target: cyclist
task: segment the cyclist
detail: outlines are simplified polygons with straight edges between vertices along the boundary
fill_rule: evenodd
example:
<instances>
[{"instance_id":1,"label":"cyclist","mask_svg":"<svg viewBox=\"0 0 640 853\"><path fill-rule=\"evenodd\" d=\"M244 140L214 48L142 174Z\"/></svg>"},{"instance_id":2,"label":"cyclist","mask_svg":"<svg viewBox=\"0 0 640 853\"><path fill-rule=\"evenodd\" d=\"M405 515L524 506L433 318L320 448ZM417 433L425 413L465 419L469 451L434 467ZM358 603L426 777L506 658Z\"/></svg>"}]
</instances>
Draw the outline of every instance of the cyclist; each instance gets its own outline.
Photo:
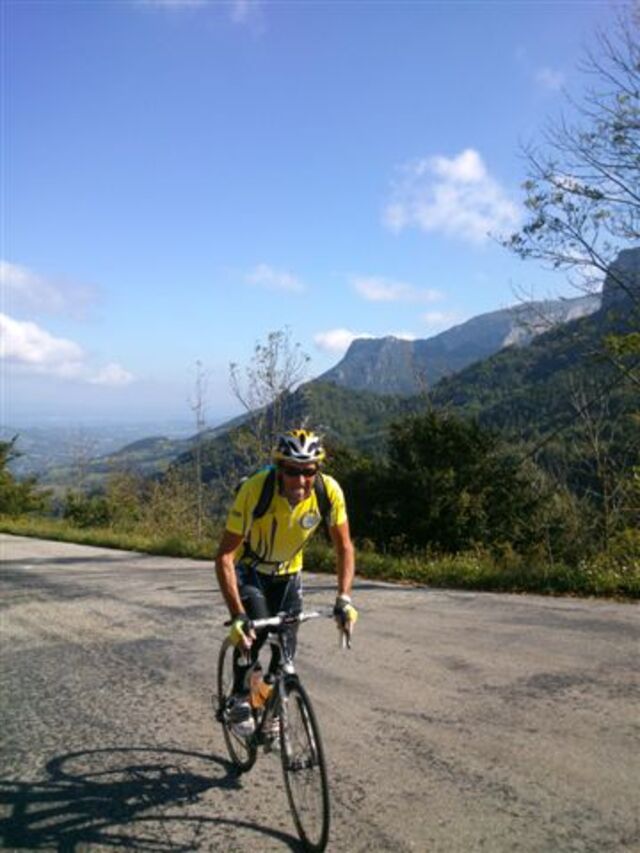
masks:
<instances>
[{"instance_id":1,"label":"cyclist","mask_svg":"<svg viewBox=\"0 0 640 853\"><path fill-rule=\"evenodd\" d=\"M350 596L354 573L354 548L351 540L343 492L336 480L318 471L326 455L320 437L306 429L294 429L279 436L272 456L274 465L260 470L243 482L230 509L224 531L215 560L218 583L232 618L229 636L235 647L233 695L229 707L229 718L237 735L248 736L254 731L254 721L249 700L248 675L266 638L266 631L258 636L248 628L249 619L267 618L283 611L294 614L302 610L302 552L306 543L325 517L336 555L337 595L334 612L339 629L350 634L358 615ZM274 646L265 681L269 681L276 669L280 651ZM295 653L296 630L291 627L284 638ZM268 506L264 506L269 481L273 492L267 495Z\"/></svg>"}]
</instances>

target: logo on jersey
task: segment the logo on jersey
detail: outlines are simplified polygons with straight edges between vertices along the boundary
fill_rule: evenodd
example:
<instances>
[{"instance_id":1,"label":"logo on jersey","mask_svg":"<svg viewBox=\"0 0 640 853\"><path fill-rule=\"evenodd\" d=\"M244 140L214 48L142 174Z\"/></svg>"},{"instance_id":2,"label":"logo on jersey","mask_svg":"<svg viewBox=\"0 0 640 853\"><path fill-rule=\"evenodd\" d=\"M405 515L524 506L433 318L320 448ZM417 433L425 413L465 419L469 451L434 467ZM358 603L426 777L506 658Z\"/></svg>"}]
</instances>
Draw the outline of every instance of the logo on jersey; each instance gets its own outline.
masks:
<instances>
[{"instance_id":1,"label":"logo on jersey","mask_svg":"<svg viewBox=\"0 0 640 853\"><path fill-rule=\"evenodd\" d=\"M320 520L320 516L313 512L309 512L301 517L300 523L301 527L305 530L309 530L313 528L318 524Z\"/></svg>"}]
</instances>

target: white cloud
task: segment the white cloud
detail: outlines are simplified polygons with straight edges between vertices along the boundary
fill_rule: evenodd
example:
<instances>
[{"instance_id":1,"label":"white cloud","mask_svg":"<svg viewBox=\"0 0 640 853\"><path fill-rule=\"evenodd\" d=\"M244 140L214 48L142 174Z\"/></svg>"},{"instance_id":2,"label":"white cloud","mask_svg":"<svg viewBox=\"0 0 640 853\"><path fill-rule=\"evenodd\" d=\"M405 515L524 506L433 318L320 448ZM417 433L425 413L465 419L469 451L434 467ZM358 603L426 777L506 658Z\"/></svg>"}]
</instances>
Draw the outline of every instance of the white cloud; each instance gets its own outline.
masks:
<instances>
[{"instance_id":1,"label":"white cloud","mask_svg":"<svg viewBox=\"0 0 640 853\"><path fill-rule=\"evenodd\" d=\"M175 12L198 9L208 9L216 12L220 9L224 10L224 14L235 24L246 25L254 23L262 13L262 0L228 0L222 3L211 0L136 0L140 5Z\"/></svg>"},{"instance_id":2,"label":"white cloud","mask_svg":"<svg viewBox=\"0 0 640 853\"><path fill-rule=\"evenodd\" d=\"M54 337L34 323L18 321L5 314L0 314L0 355L3 359L31 367L39 372L50 372L56 375L78 375L82 369L84 355L82 350L75 342L62 338Z\"/></svg>"},{"instance_id":3,"label":"white cloud","mask_svg":"<svg viewBox=\"0 0 640 853\"><path fill-rule=\"evenodd\" d=\"M487 170L478 152L472 149L466 149L456 158L450 159L440 156L433 157L428 161L423 161L422 166L423 171L431 170L437 175L449 181L465 184L473 184L485 181L487 177Z\"/></svg>"},{"instance_id":4,"label":"white cloud","mask_svg":"<svg viewBox=\"0 0 640 853\"><path fill-rule=\"evenodd\" d=\"M501 186L489 173L479 153L470 147L453 158L435 156L405 164L400 170L400 178L392 187L392 197L384 212L383 221L390 230L399 232L411 226L428 233L439 233L459 238L474 244L484 243L490 234L514 230L520 219L519 209Z\"/></svg>"},{"instance_id":5,"label":"white cloud","mask_svg":"<svg viewBox=\"0 0 640 853\"><path fill-rule=\"evenodd\" d=\"M353 340L360 338L370 338L375 337L368 333L356 332L342 328L325 331L314 334L314 342L320 350L333 354L343 354L348 348Z\"/></svg>"},{"instance_id":6,"label":"white cloud","mask_svg":"<svg viewBox=\"0 0 640 853\"><path fill-rule=\"evenodd\" d=\"M288 271L277 270L264 263L259 264L245 276L247 282L273 290L279 290L293 292L303 292L306 288L302 281Z\"/></svg>"},{"instance_id":7,"label":"white cloud","mask_svg":"<svg viewBox=\"0 0 640 853\"><path fill-rule=\"evenodd\" d=\"M116 364L110 364L96 372L88 364L86 354L78 344L65 338L56 337L32 322L17 320L0 312L0 359L10 362L23 372L108 385L123 385L133 380L132 375Z\"/></svg>"},{"instance_id":8,"label":"white cloud","mask_svg":"<svg viewBox=\"0 0 640 853\"><path fill-rule=\"evenodd\" d=\"M341 355L347 350L352 342L357 339L371 339L379 337L393 337L402 340L412 341L417 337L413 332L403 331L390 332L385 335L375 335L364 332L356 332L348 329L340 328L335 329L317 333L314 337L314 342L317 348L325 352L335 355Z\"/></svg>"},{"instance_id":9,"label":"white cloud","mask_svg":"<svg viewBox=\"0 0 640 853\"><path fill-rule=\"evenodd\" d=\"M111 386L121 386L129 384L133 381L134 376L117 363L109 363L88 380L92 384Z\"/></svg>"},{"instance_id":10,"label":"white cloud","mask_svg":"<svg viewBox=\"0 0 640 853\"><path fill-rule=\"evenodd\" d=\"M353 287L361 296L370 301L379 302L394 302L398 301L411 302L432 302L440 300L443 296L439 291L432 289L422 289L407 283L374 276L351 276L351 282Z\"/></svg>"},{"instance_id":11,"label":"white cloud","mask_svg":"<svg viewBox=\"0 0 640 853\"><path fill-rule=\"evenodd\" d=\"M39 314L65 315L78 319L84 319L89 304L96 299L95 288L66 281L54 281L38 274L26 267L0 259L0 283L7 308L12 312L23 311Z\"/></svg>"},{"instance_id":12,"label":"white cloud","mask_svg":"<svg viewBox=\"0 0 640 853\"><path fill-rule=\"evenodd\" d=\"M565 76L562 71L555 70L549 67L540 67L535 73L535 79L538 84L544 88L554 92L561 91L565 83Z\"/></svg>"}]
</instances>

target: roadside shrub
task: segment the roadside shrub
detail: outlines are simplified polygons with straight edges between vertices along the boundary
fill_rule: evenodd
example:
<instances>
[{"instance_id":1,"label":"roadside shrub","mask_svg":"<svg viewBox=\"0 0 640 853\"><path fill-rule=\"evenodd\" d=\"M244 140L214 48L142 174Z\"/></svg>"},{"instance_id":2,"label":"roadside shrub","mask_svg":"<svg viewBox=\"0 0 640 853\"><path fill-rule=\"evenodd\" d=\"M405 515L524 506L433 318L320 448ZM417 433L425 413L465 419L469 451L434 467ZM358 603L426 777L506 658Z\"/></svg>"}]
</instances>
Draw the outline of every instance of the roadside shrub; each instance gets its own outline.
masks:
<instances>
[{"instance_id":1,"label":"roadside shrub","mask_svg":"<svg viewBox=\"0 0 640 853\"><path fill-rule=\"evenodd\" d=\"M8 469L8 465L12 460L21 455L14 447L18 437L17 435L10 441L0 441L0 514L17 516L21 514L47 510L50 498L50 492L38 489L37 480L32 476L19 482Z\"/></svg>"},{"instance_id":2,"label":"roadside shrub","mask_svg":"<svg viewBox=\"0 0 640 853\"><path fill-rule=\"evenodd\" d=\"M64 519L80 528L107 527L111 521L111 514L107 499L102 495L86 495L76 492L68 492L63 507L62 515Z\"/></svg>"}]
</instances>

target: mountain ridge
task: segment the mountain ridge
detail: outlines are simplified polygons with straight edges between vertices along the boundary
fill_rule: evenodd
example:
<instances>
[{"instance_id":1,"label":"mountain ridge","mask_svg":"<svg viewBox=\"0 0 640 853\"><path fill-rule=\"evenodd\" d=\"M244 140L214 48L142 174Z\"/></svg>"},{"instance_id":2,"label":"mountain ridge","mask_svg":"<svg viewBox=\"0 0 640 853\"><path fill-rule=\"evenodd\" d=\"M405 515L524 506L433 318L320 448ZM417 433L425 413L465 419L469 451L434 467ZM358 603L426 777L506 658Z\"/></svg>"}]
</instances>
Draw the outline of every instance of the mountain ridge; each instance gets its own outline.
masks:
<instances>
[{"instance_id":1,"label":"mountain ridge","mask_svg":"<svg viewBox=\"0 0 640 853\"><path fill-rule=\"evenodd\" d=\"M536 337L559 325L595 312L600 308L601 295L593 294L565 300L546 300L526 303L475 316L467 321L429 338L410 341L388 336L380 338L360 338L353 341L342 360L314 381L330 382L357 390L367 390L382 394L401 394L409 396L431 387L444 377L458 372L473 363L488 357L508 346L525 346Z\"/></svg>"}]
</instances>

